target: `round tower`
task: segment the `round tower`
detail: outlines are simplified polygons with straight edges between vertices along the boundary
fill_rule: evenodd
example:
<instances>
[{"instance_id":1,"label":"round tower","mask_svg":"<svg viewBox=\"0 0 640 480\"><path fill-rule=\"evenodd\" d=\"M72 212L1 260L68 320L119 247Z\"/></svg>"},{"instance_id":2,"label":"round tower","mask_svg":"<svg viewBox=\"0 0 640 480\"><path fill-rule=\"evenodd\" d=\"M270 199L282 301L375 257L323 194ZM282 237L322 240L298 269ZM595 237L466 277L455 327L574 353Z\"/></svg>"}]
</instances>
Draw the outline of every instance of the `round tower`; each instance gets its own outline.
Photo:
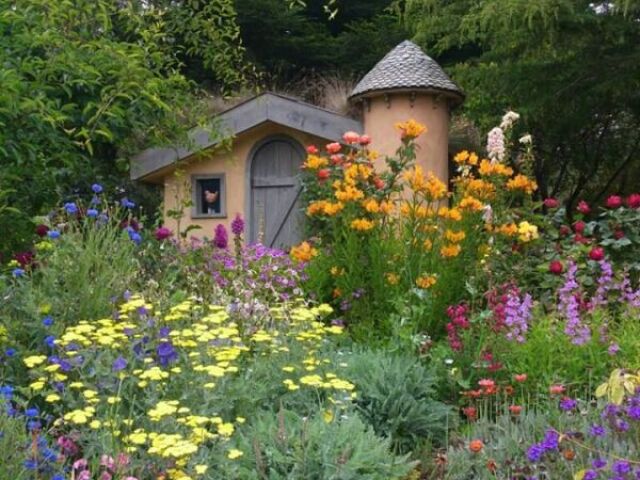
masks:
<instances>
[{"instance_id":1,"label":"round tower","mask_svg":"<svg viewBox=\"0 0 640 480\"><path fill-rule=\"evenodd\" d=\"M431 171L443 181L448 182L448 148L450 111L464 101L464 93L447 75L438 64L411 41L404 41L393 49L364 76L351 93L349 100L362 103L364 131L372 137L372 147L382 155L393 155L399 144L399 134L394 125L412 118L426 126L428 131L417 139L418 148L416 161L426 172Z\"/></svg>"}]
</instances>

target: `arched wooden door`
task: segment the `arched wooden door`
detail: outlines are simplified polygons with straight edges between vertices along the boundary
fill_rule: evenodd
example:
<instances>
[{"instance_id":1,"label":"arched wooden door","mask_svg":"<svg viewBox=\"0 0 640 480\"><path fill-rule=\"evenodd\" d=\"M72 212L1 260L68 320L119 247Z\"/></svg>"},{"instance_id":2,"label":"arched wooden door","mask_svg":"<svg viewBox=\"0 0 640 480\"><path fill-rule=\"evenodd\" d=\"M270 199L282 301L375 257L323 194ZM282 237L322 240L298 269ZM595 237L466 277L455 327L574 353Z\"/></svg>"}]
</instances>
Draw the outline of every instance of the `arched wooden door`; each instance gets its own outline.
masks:
<instances>
[{"instance_id":1,"label":"arched wooden door","mask_svg":"<svg viewBox=\"0 0 640 480\"><path fill-rule=\"evenodd\" d=\"M300 209L300 199L301 187L299 179L300 168L305 156L304 148L295 141L285 136L274 136L266 139L257 145L250 159L250 201L249 224L249 241L254 242L260 238L263 244L271 247L286 248L298 243L302 236L304 216Z\"/></svg>"}]
</instances>

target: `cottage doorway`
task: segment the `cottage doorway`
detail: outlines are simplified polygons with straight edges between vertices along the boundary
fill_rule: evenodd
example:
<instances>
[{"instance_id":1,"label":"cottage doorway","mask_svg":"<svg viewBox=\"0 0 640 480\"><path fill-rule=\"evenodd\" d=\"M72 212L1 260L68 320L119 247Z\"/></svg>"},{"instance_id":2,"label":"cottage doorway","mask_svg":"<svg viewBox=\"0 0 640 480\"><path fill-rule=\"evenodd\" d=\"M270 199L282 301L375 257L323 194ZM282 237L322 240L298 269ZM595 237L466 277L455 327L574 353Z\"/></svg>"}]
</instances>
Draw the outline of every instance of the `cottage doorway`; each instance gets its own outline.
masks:
<instances>
[{"instance_id":1,"label":"cottage doorway","mask_svg":"<svg viewBox=\"0 0 640 480\"><path fill-rule=\"evenodd\" d=\"M299 176L300 168L305 156L304 148L294 140L285 136L273 136L265 139L256 145L250 158L250 185L249 238L250 242L260 241L269 247L286 248L298 243L301 239L304 217L300 203L301 186Z\"/></svg>"}]
</instances>

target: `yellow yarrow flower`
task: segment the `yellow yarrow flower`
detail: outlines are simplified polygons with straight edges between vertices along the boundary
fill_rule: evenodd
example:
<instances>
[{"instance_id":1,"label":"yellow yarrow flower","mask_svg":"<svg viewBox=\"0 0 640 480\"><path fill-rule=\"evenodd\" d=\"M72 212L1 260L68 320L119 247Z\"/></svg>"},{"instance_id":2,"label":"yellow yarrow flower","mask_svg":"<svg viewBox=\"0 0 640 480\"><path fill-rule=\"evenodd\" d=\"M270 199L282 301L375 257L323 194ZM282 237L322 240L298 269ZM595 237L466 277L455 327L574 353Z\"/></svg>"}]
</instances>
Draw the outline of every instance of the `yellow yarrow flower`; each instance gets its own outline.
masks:
<instances>
[{"instance_id":1,"label":"yellow yarrow flower","mask_svg":"<svg viewBox=\"0 0 640 480\"><path fill-rule=\"evenodd\" d=\"M228 452L227 457L232 460L236 459L242 456L243 456L244 453L241 451L237 449L230 449Z\"/></svg>"}]
</instances>

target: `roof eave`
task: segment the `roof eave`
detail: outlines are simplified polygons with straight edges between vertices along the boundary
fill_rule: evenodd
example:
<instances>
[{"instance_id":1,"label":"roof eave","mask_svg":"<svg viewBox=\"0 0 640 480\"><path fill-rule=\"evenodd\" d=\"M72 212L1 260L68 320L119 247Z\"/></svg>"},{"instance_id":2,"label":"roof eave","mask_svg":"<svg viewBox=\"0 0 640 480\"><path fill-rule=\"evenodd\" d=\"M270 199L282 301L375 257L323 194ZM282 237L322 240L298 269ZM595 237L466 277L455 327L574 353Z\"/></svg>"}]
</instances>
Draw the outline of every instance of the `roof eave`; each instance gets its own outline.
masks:
<instances>
[{"instance_id":1,"label":"roof eave","mask_svg":"<svg viewBox=\"0 0 640 480\"><path fill-rule=\"evenodd\" d=\"M405 87L398 87L383 89L371 89L356 93L351 95L348 99L352 102L374 97L381 96L387 94L411 93L432 94L435 96L441 95L449 99L452 108L455 108L463 103L466 97L463 91L456 89L448 89L432 87L419 87L407 86Z\"/></svg>"}]
</instances>

